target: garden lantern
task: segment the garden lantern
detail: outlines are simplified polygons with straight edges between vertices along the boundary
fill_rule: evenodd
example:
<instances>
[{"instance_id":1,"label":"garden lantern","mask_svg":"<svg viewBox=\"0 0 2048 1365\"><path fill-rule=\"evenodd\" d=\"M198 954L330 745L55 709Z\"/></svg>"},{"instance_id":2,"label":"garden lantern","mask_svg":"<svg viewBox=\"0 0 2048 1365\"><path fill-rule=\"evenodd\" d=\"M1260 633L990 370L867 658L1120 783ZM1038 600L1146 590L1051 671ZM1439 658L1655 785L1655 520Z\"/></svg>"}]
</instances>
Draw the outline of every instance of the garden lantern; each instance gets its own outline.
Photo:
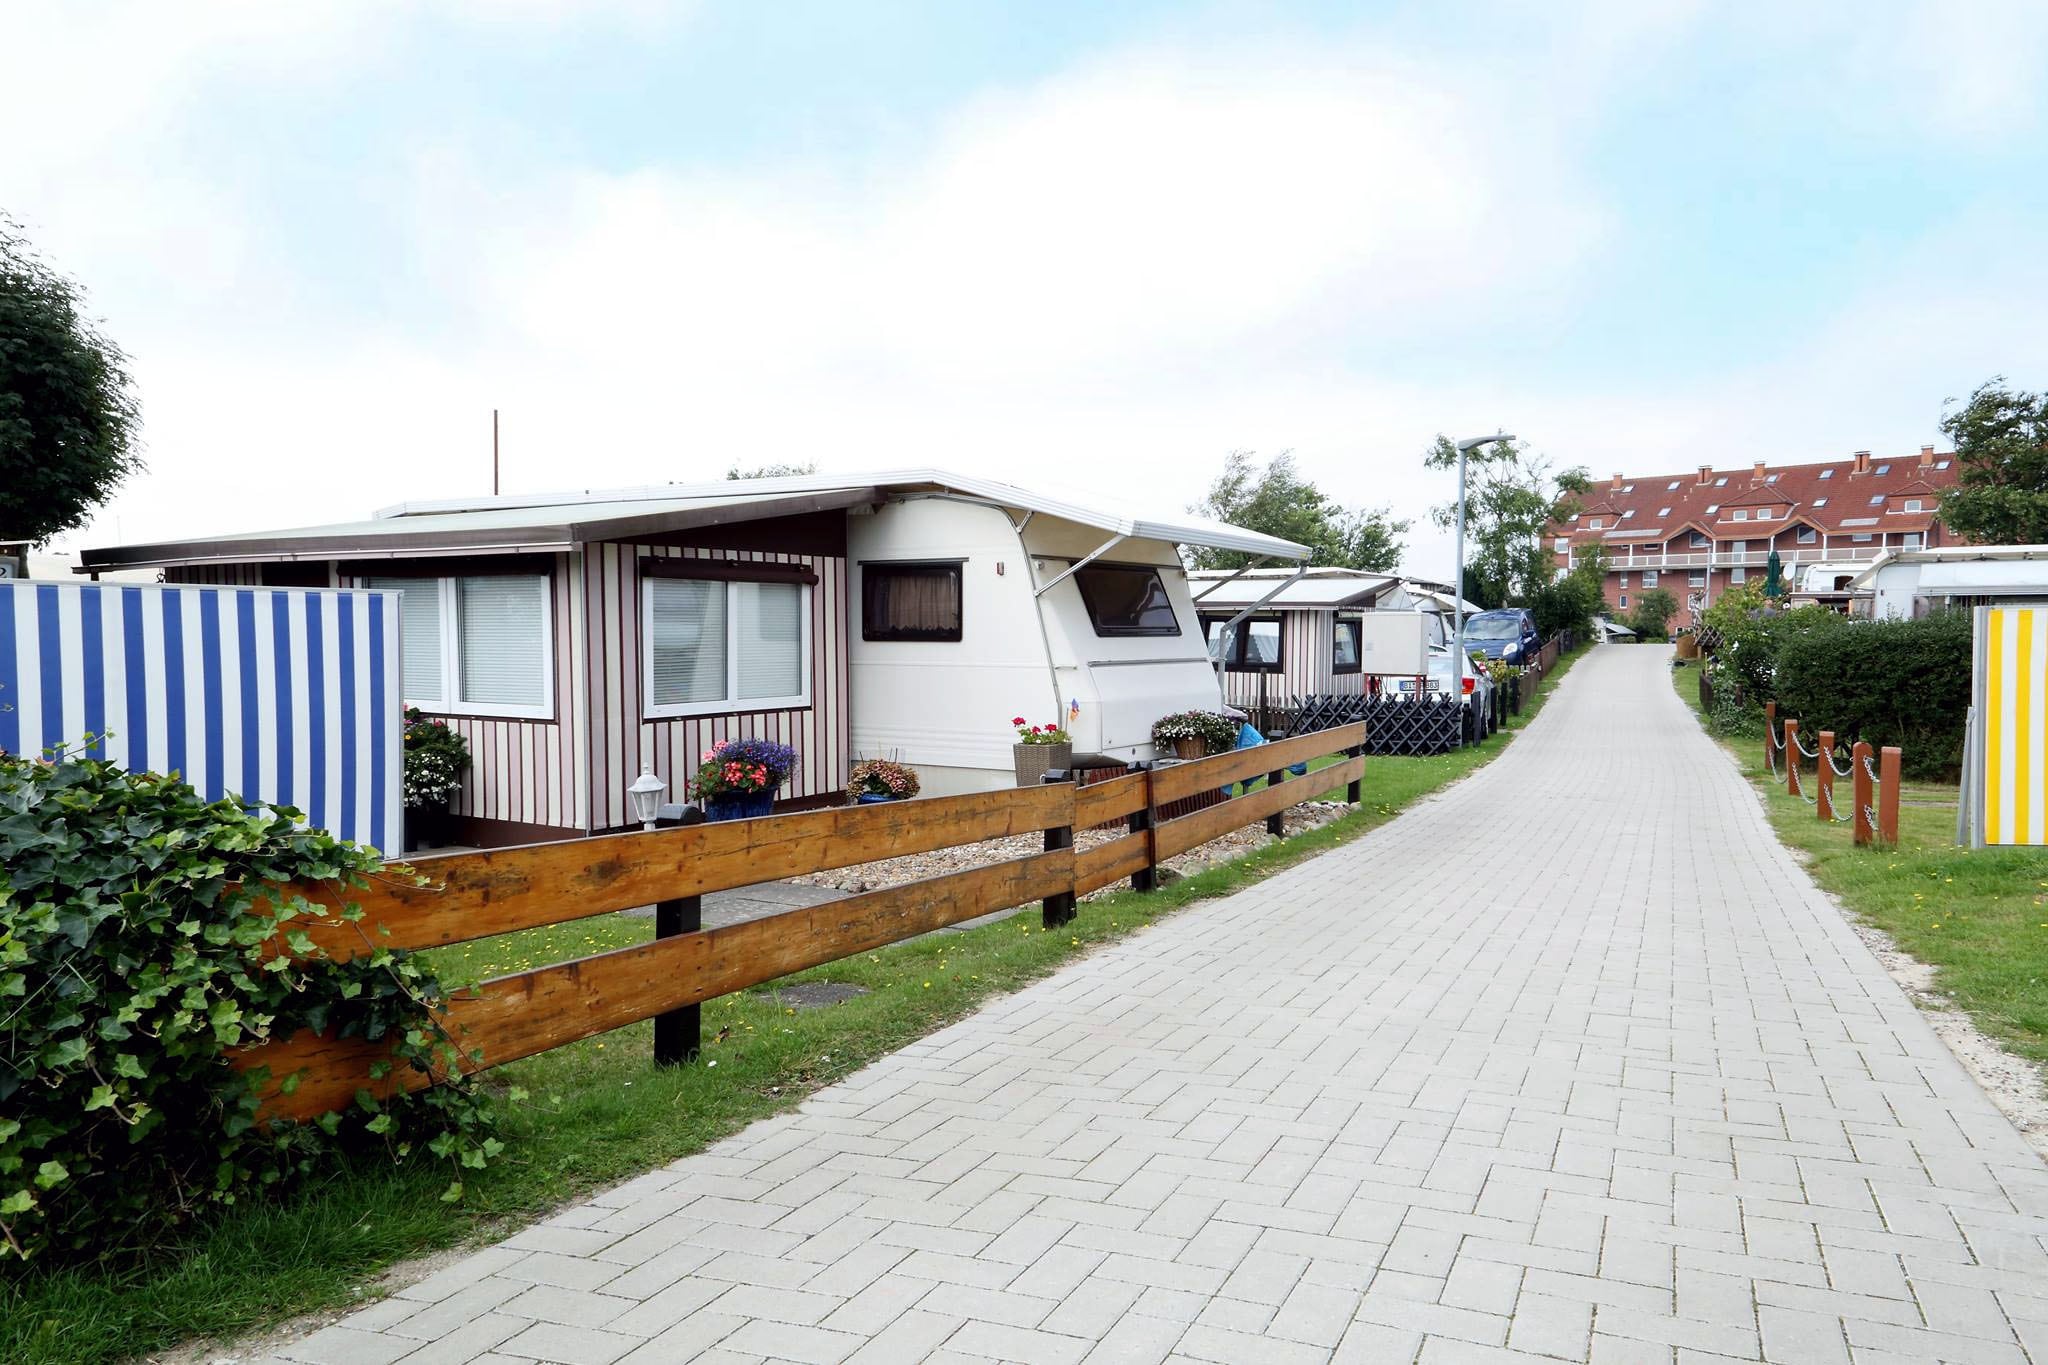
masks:
<instances>
[{"instance_id":1,"label":"garden lantern","mask_svg":"<svg viewBox=\"0 0 2048 1365\"><path fill-rule=\"evenodd\" d=\"M632 815L641 822L644 830L651 831L656 828L655 822L662 796L666 793L668 784L654 774L650 765L644 765L641 775L627 788Z\"/></svg>"}]
</instances>

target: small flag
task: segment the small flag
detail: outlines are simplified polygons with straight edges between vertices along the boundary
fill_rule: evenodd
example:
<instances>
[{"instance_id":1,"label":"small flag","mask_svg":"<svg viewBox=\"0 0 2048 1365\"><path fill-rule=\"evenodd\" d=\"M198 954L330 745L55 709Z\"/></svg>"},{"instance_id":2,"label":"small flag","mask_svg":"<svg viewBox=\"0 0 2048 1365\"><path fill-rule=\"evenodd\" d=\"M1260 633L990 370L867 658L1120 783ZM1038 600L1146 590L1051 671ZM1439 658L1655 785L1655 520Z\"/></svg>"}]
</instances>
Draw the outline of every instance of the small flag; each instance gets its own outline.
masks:
<instances>
[{"instance_id":1,"label":"small flag","mask_svg":"<svg viewBox=\"0 0 2048 1365\"><path fill-rule=\"evenodd\" d=\"M1070 726L1077 722L1080 714L1080 707L1077 698L1070 698L1068 713L1068 722Z\"/></svg>"}]
</instances>

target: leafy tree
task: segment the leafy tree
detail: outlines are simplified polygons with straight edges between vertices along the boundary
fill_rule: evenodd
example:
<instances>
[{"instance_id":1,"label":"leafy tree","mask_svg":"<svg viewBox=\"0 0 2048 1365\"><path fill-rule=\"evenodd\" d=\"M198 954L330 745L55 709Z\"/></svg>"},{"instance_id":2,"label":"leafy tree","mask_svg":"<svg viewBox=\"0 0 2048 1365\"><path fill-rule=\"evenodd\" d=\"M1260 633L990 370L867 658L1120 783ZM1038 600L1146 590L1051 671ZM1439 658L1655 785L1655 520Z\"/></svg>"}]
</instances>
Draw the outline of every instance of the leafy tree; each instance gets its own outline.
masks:
<instances>
[{"instance_id":1,"label":"leafy tree","mask_svg":"<svg viewBox=\"0 0 2048 1365\"><path fill-rule=\"evenodd\" d=\"M1554 576L1539 586L1524 599L1535 620L1540 635L1546 638L1563 630L1570 630L1583 635L1590 632L1593 618L1605 607L1604 582L1607 570L1606 554L1596 546L1589 546L1571 572Z\"/></svg>"},{"instance_id":2,"label":"leafy tree","mask_svg":"<svg viewBox=\"0 0 2048 1365\"><path fill-rule=\"evenodd\" d=\"M1391 573L1398 563L1409 522L1395 518L1389 509L1347 509L1299 474L1291 453L1283 452L1259 469L1250 452L1239 450L1227 456L1223 472L1211 485L1205 500L1189 509L1201 516L1310 546L1313 564ZM1236 569L1258 557L1239 552L1198 548L1188 551L1192 566L1199 569Z\"/></svg>"},{"instance_id":3,"label":"leafy tree","mask_svg":"<svg viewBox=\"0 0 2048 1365\"><path fill-rule=\"evenodd\" d=\"M1556 471L1551 462L1512 440L1480 447L1467 453L1467 564L1480 583L1473 601L1533 602L1538 591L1550 584L1556 571L1553 555L1544 548L1542 533L1553 520L1570 514L1590 485L1582 467ZM1455 470L1458 462L1456 447L1441 435L1423 459L1427 468ZM1454 528L1457 505L1453 501L1431 510L1439 526Z\"/></svg>"},{"instance_id":4,"label":"leafy tree","mask_svg":"<svg viewBox=\"0 0 2048 1365\"><path fill-rule=\"evenodd\" d=\"M84 291L36 256L11 220L0 214L0 534L42 544L58 533L81 526L122 480L142 467L136 451L139 414L122 352L84 315Z\"/></svg>"},{"instance_id":5,"label":"leafy tree","mask_svg":"<svg viewBox=\"0 0 2048 1365\"><path fill-rule=\"evenodd\" d=\"M737 465L730 467L725 476L728 481L783 477L816 474L817 464L813 461L800 463L770 463L750 469L743 469Z\"/></svg>"},{"instance_id":6,"label":"leafy tree","mask_svg":"<svg viewBox=\"0 0 2048 1365\"><path fill-rule=\"evenodd\" d=\"M1958 484L1942 494L1940 515L1947 526L1966 539L1989 544L2026 544L2048 542L2048 395L2009 390L2003 376L1995 376L1977 389L1962 407L1946 413L1939 427L1953 443L1958 463Z\"/></svg>"},{"instance_id":7,"label":"leafy tree","mask_svg":"<svg viewBox=\"0 0 2048 1365\"><path fill-rule=\"evenodd\" d=\"M1647 639L1662 639L1666 636L1670 620L1676 615L1679 605L1673 594L1663 588L1654 588L1640 594L1628 623L1638 636Z\"/></svg>"}]
</instances>

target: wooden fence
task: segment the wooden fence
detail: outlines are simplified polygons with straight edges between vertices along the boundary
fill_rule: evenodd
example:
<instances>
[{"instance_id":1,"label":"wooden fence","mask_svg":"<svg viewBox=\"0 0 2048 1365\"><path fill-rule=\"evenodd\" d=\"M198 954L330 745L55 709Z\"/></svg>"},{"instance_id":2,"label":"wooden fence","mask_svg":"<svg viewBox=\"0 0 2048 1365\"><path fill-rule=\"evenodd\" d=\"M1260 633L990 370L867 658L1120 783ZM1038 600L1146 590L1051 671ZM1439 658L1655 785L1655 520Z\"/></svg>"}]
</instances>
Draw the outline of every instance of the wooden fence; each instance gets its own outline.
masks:
<instances>
[{"instance_id":1,"label":"wooden fence","mask_svg":"<svg viewBox=\"0 0 2048 1365\"><path fill-rule=\"evenodd\" d=\"M1366 726L1356 724L1081 786L1068 782L990 793L860 806L421 859L412 866L430 882L421 887L383 879L358 890L327 883L290 888L334 910L358 904L362 918L294 921L330 957L345 959L381 949L427 949L654 904L657 937L648 943L490 980L447 1001L442 1019L472 1070L495 1066L650 1018L656 1021L656 1060L678 1061L695 1054L701 1002L996 911L1039 901L1048 928L1072 920L1076 898L1130 877L1135 889L1150 889L1159 862L1261 818L1275 834L1285 808L1343 786L1348 802L1360 800ZM702 894L997 838L1043 832L1043 851L719 928L700 928ZM264 1116L303 1119L346 1106L360 1089L381 1095L440 1079L402 1066L372 1081L372 1066L390 1058L387 1045L306 1032L238 1054L237 1066L270 1068ZM1192 795L1244 783L1242 794L1170 819L1160 812ZM1085 850L1074 849L1073 831L1121 821L1126 832ZM1333 755L1339 761L1294 777L1286 769Z\"/></svg>"}]
</instances>

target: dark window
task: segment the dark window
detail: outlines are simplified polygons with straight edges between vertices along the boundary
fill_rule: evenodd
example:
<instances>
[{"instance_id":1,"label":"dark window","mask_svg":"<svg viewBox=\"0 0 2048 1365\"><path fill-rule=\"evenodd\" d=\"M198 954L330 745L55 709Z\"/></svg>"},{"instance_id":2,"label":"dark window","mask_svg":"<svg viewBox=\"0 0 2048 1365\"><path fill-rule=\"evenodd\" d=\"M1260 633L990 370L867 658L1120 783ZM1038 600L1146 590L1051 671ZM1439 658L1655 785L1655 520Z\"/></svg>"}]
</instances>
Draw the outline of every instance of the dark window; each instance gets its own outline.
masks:
<instances>
[{"instance_id":1,"label":"dark window","mask_svg":"<svg viewBox=\"0 0 2048 1365\"><path fill-rule=\"evenodd\" d=\"M1096 564L1079 569L1074 576L1097 636L1177 636L1182 631L1158 570L1152 566Z\"/></svg>"},{"instance_id":2,"label":"dark window","mask_svg":"<svg viewBox=\"0 0 2048 1365\"><path fill-rule=\"evenodd\" d=\"M1279 672L1281 668L1281 622L1276 618L1253 618L1239 623L1234 629L1229 627L1230 617L1203 618L1205 634L1212 659L1220 660L1228 672Z\"/></svg>"},{"instance_id":3,"label":"dark window","mask_svg":"<svg viewBox=\"0 0 2048 1365\"><path fill-rule=\"evenodd\" d=\"M1337 620L1335 624L1333 651L1333 671L1338 674L1360 673L1360 638L1362 623L1354 620Z\"/></svg>"},{"instance_id":4,"label":"dark window","mask_svg":"<svg viewBox=\"0 0 2048 1365\"><path fill-rule=\"evenodd\" d=\"M913 641L958 642L962 639L962 569L960 563L895 562L862 564L862 639L869 641Z\"/></svg>"},{"instance_id":5,"label":"dark window","mask_svg":"<svg viewBox=\"0 0 2048 1365\"><path fill-rule=\"evenodd\" d=\"M1813 544L1817 539L1817 531L1811 527L1802 527L1797 529L1797 542L1801 544Z\"/></svg>"}]
</instances>

